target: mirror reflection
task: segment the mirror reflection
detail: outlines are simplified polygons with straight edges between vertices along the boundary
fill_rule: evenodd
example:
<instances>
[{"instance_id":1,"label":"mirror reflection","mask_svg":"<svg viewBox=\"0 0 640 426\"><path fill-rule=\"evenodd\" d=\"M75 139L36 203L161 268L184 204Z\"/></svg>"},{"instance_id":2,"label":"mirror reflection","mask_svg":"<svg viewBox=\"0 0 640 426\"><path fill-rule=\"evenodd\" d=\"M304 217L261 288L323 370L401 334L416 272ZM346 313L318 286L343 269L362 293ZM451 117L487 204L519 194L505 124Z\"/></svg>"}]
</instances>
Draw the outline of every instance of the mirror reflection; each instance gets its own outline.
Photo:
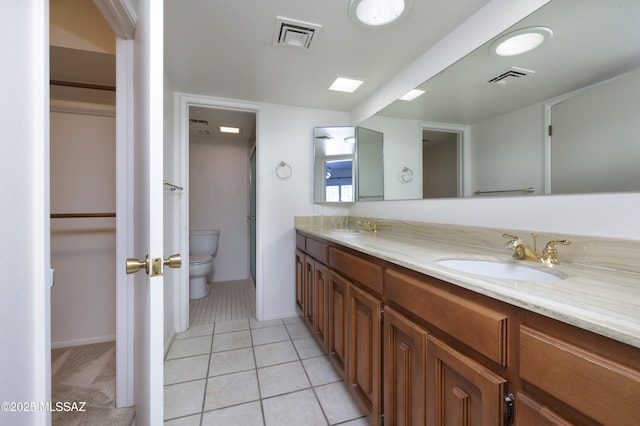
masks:
<instances>
[{"instance_id":1,"label":"mirror reflection","mask_svg":"<svg viewBox=\"0 0 640 426\"><path fill-rule=\"evenodd\" d=\"M455 197L635 191L640 190L640 142L640 70L640 2L633 0L554 0L420 86L424 93L412 101L397 100L361 125L384 133L385 199L405 199ZM504 35L531 28L544 28L543 43L533 50L518 55L498 56L491 46ZM439 158L440 151L431 153L428 143L435 138L434 131L456 135L449 144L447 160ZM413 172L413 180L403 183L401 173L405 168Z\"/></svg>"},{"instance_id":2,"label":"mirror reflection","mask_svg":"<svg viewBox=\"0 0 640 426\"><path fill-rule=\"evenodd\" d=\"M315 161L314 174L314 202L349 202L369 200L384 200L383 159L383 133L360 127L334 126L336 127L323 127L314 129L314 157Z\"/></svg>"}]
</instances>

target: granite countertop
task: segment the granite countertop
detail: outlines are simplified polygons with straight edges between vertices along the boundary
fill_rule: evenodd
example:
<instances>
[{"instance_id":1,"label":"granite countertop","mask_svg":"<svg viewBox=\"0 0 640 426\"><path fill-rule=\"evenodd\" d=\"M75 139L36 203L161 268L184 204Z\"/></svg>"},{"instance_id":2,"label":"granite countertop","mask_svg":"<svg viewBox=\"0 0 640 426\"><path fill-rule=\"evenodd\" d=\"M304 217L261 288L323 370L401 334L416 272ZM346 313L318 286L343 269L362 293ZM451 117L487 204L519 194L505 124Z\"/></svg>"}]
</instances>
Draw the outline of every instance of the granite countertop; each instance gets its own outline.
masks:
<instances>
[{"instance_id":1,"label":"granite countertop","mask_svg":"<svg viewBox=\"0 0 640 426\"><path fill-rule=\"evenodd\" d=\"M386 221L377 232L367 232L356 226L354 220L344 217L333 220L306 218L296 218L296 229L382 259L391 263L434 277L487 296L640 348L640 275L635 271L628 271L568 261L563 263L564 246L558 248L561 264L551 268L542 264L520 261L512 258L499 230L436 225ZM529 281L497 278L462 272L442 266L436 262L443 259L463 259L484 260L518 264L552 273L564 279L549 281ZM498 243L491 247L482 244L487 238ZM587 250L579 245L573 249L578 252Z\"/></svg>"}]
</instances>

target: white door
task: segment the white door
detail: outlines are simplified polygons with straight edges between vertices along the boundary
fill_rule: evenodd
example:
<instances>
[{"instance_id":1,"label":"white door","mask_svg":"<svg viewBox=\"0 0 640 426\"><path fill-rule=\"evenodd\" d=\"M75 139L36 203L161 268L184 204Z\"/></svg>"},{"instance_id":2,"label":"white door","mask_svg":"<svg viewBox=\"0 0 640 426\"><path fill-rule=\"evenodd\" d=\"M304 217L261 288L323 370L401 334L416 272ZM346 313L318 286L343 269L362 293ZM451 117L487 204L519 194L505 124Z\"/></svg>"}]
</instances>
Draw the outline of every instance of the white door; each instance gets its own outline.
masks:
<instances>
[{"instance_id":1,"label":"white door","mask_svg":"<svg viewBox=\"0 0 640 426\"><path fill-rule=\"evenodd\" d=\"M152 7L149 0L139 0L134 46L134 175L134 256L143 261L148 256L148 275L143 268L135 274L134 287L134 351L136 425L154 425L163 423L163 316L164 312L163 275L163 115L163 0L154 0Z\"/></svg>"}]
</instances>

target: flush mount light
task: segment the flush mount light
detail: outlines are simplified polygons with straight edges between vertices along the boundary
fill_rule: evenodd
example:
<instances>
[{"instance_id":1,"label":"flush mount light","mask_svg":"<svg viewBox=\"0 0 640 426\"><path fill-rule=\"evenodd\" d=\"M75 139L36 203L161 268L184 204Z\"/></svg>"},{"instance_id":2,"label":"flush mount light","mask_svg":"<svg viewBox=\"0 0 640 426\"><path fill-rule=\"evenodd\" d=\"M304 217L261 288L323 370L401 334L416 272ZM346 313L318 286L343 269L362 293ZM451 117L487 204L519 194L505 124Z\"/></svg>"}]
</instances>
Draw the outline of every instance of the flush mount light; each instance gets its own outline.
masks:
<instances>
[{"instance_id":1,"label":"flush mount light","mask_svg":"<svg viewBox=\"0 0 640 426\"><path fill-rule=\"evenodd\" d=\"M344 77L338 77L332 84L329 88L329 90L348 92L350 93L355 91L363 82L362 80Z\"/></svg>"},{"instance_id":2,"label":"flush mount light","mask_svg":"<svg viewBox=\"0 0 640 426\"><path fill-rule=\"evenodd\" d=\"M528 27L512 32L502 36L495 41L491 46L491 54L498 56L514 56L528 52L538 47L553 36L553 31L547 27Z\"/></svg>"},{"instance_id":3,"label":"flush mount light","mask_svg":"<svg viewBox=\"0 0 640 426\"><path fill-rule=\"evenodd\" d=\"M355 137L351 136L344 138L344 142L351 144L355 144Z\"/></svg>"},{"instance_id":4,"label":"flush mount light","mask_svg":"<svg viewBox=\"0 0 640 426\"><path fill-rule=\"evenodd\" d=\"M415 99L425 93L425 90L416 89L412 89L404 95L399 98L399 100L410 101L414 100Z\"/></svg>"},{"instance_id":5,"label":"flush mount light","mask_svg":"<svg viewBox=\"0 0 640 426\"><path fill-rule=\"evenodd\" d=\"M383 26L398 20L402 16L406 15L412 3L412 0L350 0L349 7L349 13L353 21L364 26L375 27Z\"/></svg>"},{"instance_id":6,"label":"flush mount light","mask_svg":"<svg viewBox=\"0 0 640 426\"><path fill-rule=\"evenodd\" d=\"M225 133L238 134L240 133L240 129L236 127L232 127L220 126L220 132Z\"/></svg>"}]
</instances>

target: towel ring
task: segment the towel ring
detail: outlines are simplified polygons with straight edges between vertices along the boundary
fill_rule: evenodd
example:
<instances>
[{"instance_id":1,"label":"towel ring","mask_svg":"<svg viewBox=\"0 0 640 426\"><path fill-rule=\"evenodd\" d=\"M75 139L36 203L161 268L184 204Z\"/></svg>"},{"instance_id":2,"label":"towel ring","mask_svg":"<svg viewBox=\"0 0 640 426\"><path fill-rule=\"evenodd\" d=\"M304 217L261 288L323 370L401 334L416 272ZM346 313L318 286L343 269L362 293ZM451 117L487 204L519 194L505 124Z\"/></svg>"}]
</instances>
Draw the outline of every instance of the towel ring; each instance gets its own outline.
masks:
<instances>
[{"instance_id":1,"label":"towel ring","mask_svg":"<svg viewBox=\"0 0 640 426\"><path fill-rule=\"evenodd\" d=\"M292 169L290 165L284 161L281 161L275 169L275 173L278 178L283 179L288 179L292 174Z\"/></svg>"},{"instance_id":2,"label":"towel ring","mask_svg":"<svg viewBox=\"0 0 640 426\"><path fill-rule=\"evenodd\" d=\"M399 174L399 176L400 180L404 183L408 183L412 181L414 176L413 171L409 168L404 166Z\"/></svg>"}]
</instances>

